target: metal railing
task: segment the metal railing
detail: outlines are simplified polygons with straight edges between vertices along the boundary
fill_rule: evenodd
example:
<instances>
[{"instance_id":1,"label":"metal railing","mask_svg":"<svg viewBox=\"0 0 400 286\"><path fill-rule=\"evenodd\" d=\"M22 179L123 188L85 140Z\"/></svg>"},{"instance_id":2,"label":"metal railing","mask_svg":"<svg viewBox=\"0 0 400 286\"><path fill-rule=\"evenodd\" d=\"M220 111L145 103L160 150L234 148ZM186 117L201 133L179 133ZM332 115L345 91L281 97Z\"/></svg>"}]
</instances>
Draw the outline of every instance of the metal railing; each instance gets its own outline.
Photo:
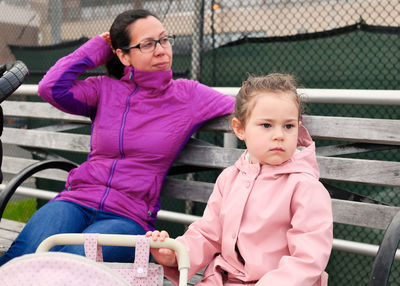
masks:
<instances>
[{"instance_id":1,"label":"metal railing","mask_svg":"<svg viewBox=\"0 0 400 286\"><path fill-rule=\"evenodd\" d=\"M400 106L400 90L380 90L358 89L298 89L299 94L301 94L307 103L339 104L377 105L383 105ZM38 86L35 84L23 84L13 93L16 95L32 96L37 95ZM235 96L239 90L239 87L215 87L215 89L223 93L233 96Z\"/></svg>"}]
</instances>

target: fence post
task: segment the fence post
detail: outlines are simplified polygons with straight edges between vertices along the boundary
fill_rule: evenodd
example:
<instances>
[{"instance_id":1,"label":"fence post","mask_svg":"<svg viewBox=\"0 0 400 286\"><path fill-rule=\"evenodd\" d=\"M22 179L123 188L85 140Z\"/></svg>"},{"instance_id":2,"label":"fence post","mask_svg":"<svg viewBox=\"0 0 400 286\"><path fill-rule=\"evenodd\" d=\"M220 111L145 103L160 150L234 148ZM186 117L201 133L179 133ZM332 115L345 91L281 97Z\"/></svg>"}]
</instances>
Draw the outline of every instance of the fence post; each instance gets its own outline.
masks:
<instances>
[{"instance_id":1,"label":"fence post","mask_svg":"<svg viewBox=\"0 0 400 286\"><path fill-rule=\"evenodd\" d=\"M61 35L62 15L62 1L60 0L51 0L50 3L50 15L51 37L51 44L57 44L61 42Z\"/></svg>"},{"instance_id":2,"label":"fence post","mask_svg":"<svg viewBox=\"0 0 400 286\"><path fill-rule=\"evenodd\" d=\"M204 13L204 0L199 1L195 1L195 5L193 23L192 46L191 74L191 79L200 81L201 73L201 56L203 37Z\"/></svg>"}]
</instances>

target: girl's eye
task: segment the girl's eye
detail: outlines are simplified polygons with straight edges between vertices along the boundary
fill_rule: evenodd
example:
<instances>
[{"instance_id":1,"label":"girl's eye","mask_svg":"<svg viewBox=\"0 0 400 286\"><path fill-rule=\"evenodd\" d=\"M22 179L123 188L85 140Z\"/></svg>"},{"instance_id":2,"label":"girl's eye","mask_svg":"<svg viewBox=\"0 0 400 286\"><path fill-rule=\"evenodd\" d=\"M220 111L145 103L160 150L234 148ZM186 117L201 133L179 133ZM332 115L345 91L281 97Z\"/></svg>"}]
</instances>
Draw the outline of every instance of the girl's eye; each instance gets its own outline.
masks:
<instances>
[{"instance_id":1,"label":"girl's eye","mask_svg":"<svg viewBox=\"0 0 400 286\"><path fill-rule=\"evenodd\" d=\"M285 129L290 129L294 127L294 125L292 124L286 124L285 127Z\"/></svg>"},{"instance_id":2,"label":"girl's eye","mask_svg":"<svg viewBox=\"0 0 400 286\"><path fill-rule=\"evenodd\" d=\"M265 123L261 125L265 128L270 128L271 126L271 124L267 123Z\"/></svg>"}]
</instances>

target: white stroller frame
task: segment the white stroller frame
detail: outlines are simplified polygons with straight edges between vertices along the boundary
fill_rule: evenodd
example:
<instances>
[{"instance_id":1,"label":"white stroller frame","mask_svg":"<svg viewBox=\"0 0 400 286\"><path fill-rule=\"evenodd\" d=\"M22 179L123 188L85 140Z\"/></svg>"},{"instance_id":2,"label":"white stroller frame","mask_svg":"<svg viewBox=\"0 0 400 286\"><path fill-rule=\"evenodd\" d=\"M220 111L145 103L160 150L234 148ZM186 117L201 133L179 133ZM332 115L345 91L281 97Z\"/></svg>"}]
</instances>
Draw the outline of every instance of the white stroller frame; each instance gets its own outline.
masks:
<instances>
[{"instance_id":1,"label":"white stroller frame","mask_svg":"<svg viewBox=\"0 0 400 286\"><path fill-rule=\"evenodd\" d=\"M178 269L180 273L179 282L179 286L187 285L188 275L188 270L190 266L189 254L183 244L171 238L166 238L164 242L150 240L150 248L168 248L173 250L178 253ZM57 234L49 237L43 241L37 248L36 253L48 252L53 247L57 245L79 245L84 244L85 234L77 233L66 233L64 234ZM98 245L117 246L122 246L135 247L136 243L136 236L133 235L98 234Z\"/></svg>"}]
</instances>

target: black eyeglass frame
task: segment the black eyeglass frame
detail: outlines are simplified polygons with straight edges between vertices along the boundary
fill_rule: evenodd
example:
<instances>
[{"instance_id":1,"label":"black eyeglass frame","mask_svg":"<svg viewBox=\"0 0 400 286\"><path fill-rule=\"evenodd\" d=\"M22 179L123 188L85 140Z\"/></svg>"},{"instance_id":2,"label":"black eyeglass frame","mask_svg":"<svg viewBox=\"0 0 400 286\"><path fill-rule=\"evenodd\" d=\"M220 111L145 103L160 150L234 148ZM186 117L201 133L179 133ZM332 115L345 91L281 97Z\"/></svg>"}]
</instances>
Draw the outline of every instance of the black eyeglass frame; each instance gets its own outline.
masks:
<instances>
[{"instance_id":1,"label":"black eyeglass frame","mask_svg":"<svg viewBox=\"0 0 400 286\"><path fill-rule=\"evenodd\" d=\"M171 38L173 41L174 42L170 45L173 46L175 39L175 35L170 35L161 37L157 40L147 40L139 43L133 46L129 46L120 48L121 50L128 51L131 49L139 49L143 54L143 52L140 47L140 45L146 42L150 42L149 41L154 43L152 51L148 51L150 52L154 51L156 48L157 43L161 45L159 46L165 47L161 44L161 40L167 38L170 40ZM145 51L144 53L146 53Z\"/></svg>"}]
</instances>

